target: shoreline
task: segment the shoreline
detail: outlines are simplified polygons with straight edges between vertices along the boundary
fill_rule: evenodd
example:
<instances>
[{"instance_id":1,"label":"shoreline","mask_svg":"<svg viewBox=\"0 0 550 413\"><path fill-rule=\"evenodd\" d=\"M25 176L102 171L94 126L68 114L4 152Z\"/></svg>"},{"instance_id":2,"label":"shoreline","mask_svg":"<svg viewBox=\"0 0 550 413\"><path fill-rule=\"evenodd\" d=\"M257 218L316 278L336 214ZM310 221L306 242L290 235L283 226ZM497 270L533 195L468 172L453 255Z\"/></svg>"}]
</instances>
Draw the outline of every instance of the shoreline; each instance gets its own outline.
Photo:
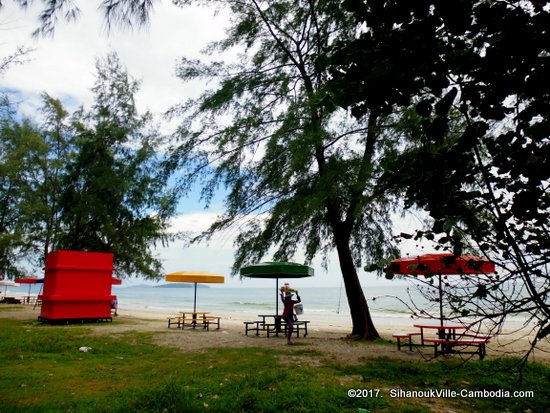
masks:
<instances>
[{"instance_id":1,"label":"shoreline","mask_svg":"<svg viewBox=\"0 0 550 413\"><path fill-rule=\"evenodd\" d=\"M167 328L167 318L177 314L168 314L162 311L155 311L119 308L118 315L113 317L113 322L89 325L93 334L116 335L131 331L153 332L153 340L156 344L186 351L204 351L226 347L266 347L279 348L286 347L286 341L280 337L267 338L264 336L244 335L243 321L255 319L248 314L233 312L213 313L212 315L221 316L221 328L206 330ZM414 321L406 317L378 318L373 316L374 325L384 342L361 345L347 339L352 329L349 314L341 317L341 321L328 323L323 323L322 316L304 314L300 319L309 321L308 336L293 339L298 348L305 346L323 353L326 357L346 363L360 363L366 359L374 357L390 357L417 361L433 359L433 351L427 348L411 351L398 351L395 342L391 335L397 331L411 331ZM487 346L487 359L509 356L523 357L530 346L533 336L529 334L530 330L525 328L521 329L503 329ZM11 318L21 320L36 321L40 313L40 308L29 305L6 305L11 311L0 311L0 318ZM528 360L550 365L550 343L546 341L531 353Z\"/></svg>"}]
</instances>

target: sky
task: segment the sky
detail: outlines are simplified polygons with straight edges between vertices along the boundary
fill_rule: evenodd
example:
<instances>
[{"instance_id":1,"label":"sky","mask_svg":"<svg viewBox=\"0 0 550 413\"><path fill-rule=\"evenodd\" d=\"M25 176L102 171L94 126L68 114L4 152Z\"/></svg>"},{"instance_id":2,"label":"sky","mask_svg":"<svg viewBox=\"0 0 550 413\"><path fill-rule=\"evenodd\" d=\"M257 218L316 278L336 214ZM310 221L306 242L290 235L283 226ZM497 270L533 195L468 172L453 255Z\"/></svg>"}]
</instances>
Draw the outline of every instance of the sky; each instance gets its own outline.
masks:
<instances>
[{"instance_id":1,"label":"sky","mask_svg":"<svg viewBox=\"0 0 550 413\"><path fill-rule=\"evenodd\" d=\"M229 17L223 13L216 14L211 9L192 7L178 8L167 0L156 2L149 26L140 29L128 30L116 28L108 34L105 30L102 17L97 8L98 1L78 1L82 13L77 22L71 23L60 21L52 38L30 38L38 23L38 0L28 11L22 11L11 2L4 2L0 12L0 58L9 55L18 45L33 49L25 63L11 68L0 80L0 89L10 92L25 115L32 116L40 105L40 94L45 91L53 97L61 99L69 110L91 105L93 98L90 89L94 83L95 61L115 51L132 77L141 81L141 88L135 100L140 111L149 110L158 117L171 106L199 93L204 84L183 84L174 74L178 57L199 58L200 53L209 42L223 38ZM197 270L218 273L226 276L225 287L260 287L273 285L270 281L233 278L229 274L233 259L233 242L236 230L216 235L208 245L198 245L186 248L181 242L156 250L163 261L166 273L187 270ZM196 192L187 199L182 200L180 214L173 221L173 228L197 233L205 229L223 209L223 194L218 195L209 209L205 210ZM307 286L341 287L341 276L336 257L333 253L327 271L322 268L319 260L312 262L316 272L315 280L296 280L291 283L297 288ZM388 285L392 283L360 269L359 273L362 284ZM399 221L404 230L416 227L417 221L412 215ZM404 246L409 253L420 253L414 244ZM142 284L143 280L129 279L125 285Z\"/></svg>"}]
</instances>

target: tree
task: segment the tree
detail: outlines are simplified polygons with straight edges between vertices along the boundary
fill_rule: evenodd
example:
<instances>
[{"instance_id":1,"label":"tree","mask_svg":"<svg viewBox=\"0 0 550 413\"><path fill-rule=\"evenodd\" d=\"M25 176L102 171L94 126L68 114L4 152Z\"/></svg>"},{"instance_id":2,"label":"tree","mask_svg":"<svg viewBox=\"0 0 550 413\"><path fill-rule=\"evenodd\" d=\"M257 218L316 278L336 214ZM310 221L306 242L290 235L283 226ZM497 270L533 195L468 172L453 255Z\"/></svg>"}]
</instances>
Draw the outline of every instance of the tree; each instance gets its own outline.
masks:
<instances>
[{"instance_id":1,"label":"tree","mask_svg":"<svg viewBox=\"0 0 550 413\"><path fill-rule=\"evenodd\" d=\"M162 167L160 148L163 138L152 125L151 114L139 114L134 103L134 95L138 89L138 83L130 79L115 55L111 55L98 62L94 105L90 112L82 109L70 115L59 100L43 94L43 120L38 126L27 120L18 120L19 116L12 106L5 110L0 125L0 139L2 150L0 154L0 263L4 271L13 274L22 272L22 261L40 266L48 252L55 249L74 249L88 251L113 252L115 259L115 270L120 276L139 275L154 279L162 274L162 264L153 254L152 247L157 243L164 243L179 235L168 233L168 221L174 214L175 198L168 184L168 176Z\"/></svg>"},{"instance_id":2,"label":"tree","mask_svg":"<svg viewBox=\"0 0 550 413\"><path fill-rule=\"evenodd\" d=\"M204 236L234 225L239 225L234 273L245 263L256 262L271 253L274 260L289 260L303 247L307 263L316 256L336 249L346 289L353 325L352 336L370 339L378 337L356 271L362 260L376 260L393 251L391 244L390 199L372 190L380 170L379 153L386 146L391 147L394 142L386 132L385 117L375 110L363 121L355 121L345 112L325 107L322 88L326 79L317 67L316 61L322 58L335 39L352 37L356 31L353 22L331 2L319 1L261 3L256 1L240 2L228 2L235 19L226 39L213 46L211 51L226 51L238 45L245 51L238 57L239 63L228 65L218 62L208 64L182 59L177 72L183 80L216 79L217 87L173 110L173 114L185 116L178 142L173 151L174 166L187 169L186 182L198 177L206 179L203 193L207 201L217 186L224 185L230 189L225 213Z\"/></svg>"},{"instance_id":3,"label":"tree","mask_svg":"<svg viewBox=\"0 0 550 413\"><path fill-rule=\"evenodd\" d=\"M15 264L20 257L33 254L35 250L33 244L28 242L28 235L31 231L31 221L26 213L34 208L31 201L36 190L40 174L39 161L47 150L46 146L36 128L29 122L16 120L13 106L6 102L5 109L0 112L0 178L0 271L11 276L22 275L21 269Z\"/></svg>"},{"instance_id":4,"label":"tree","mask_svg":"<svg viewBox=\"0 0 550 413\"><path fill-rule=\"evenodd\" d=\"M137 82L131 80L115 55L109 55L106 59L97 61L97 80L93 90L95 94L95 103L90 113L81 112L75 115L74 135L75 155L68 162L66 175L63 180L64 188L59 201L60 220L63 228L57 242L57 248L109 252L114 254L116 271L124 275L142 275L148 278L156 279L163 270L159 260L153 256L152 248L157 242L164 243L172 238L168 233L168 220L174 213L175 204L173 196L167 185L167 175L163 173L158 152L161 138L151 124L151 114L139 115L134 102L134 95L138 88Z\"/></svg>"},{"instance_id":5,"label":"tree","mask_svg":"<svg viewBox=\"0 0 550 413\"><path fill-rule=\"evenodd\" d=\"M30 223L33 227L30 232L28 238L30 242L36 245L40 252L38 262L43 264L47 254L58 246L58 239L62 232L60 216L61 211L60 200L65 188L64 180L66 176L69 163L74 156L76 149L72 143L75 134L69 118L69 114L64 108L60 101L44 93L42 96L43 104L41 111L44 118L40 125L40 135L48 149L39 160L38 165L40 169L39 185L33 193L32 206L28 213L31 218Z\"/></svg>"},{"instance_id":6,"label":"tree","mask_svg":"<svg viewBox=\"0 0 550 413\"><path fill-rule=\"evenodd\" d=\"M407 140L400 155L388 161L386 172L380 182L385 187L403 193L409 205L417 205L428 211L433 221L428 231L418 231L417 236L438 240L441 245L458 254L470 246L500 263L502 273L483 282L480 278L467 288L467 294L457 295L455 309L459 312L469 308L480 315L500 320L511 314L528 313L536 323L537 340L548 337L550 326L548 255L549 177L550 89L543 79L548 75L550 11L543 1L466 1L452 2L431 0L418 2L377 1L344 3L365 28L361 36L336 48L327 67L332 76L330 91L333 101L345 107L353 107L354 113L360 117L383 102L389 111L399 107L408 109Z\"/></svg>"}]
</instances>

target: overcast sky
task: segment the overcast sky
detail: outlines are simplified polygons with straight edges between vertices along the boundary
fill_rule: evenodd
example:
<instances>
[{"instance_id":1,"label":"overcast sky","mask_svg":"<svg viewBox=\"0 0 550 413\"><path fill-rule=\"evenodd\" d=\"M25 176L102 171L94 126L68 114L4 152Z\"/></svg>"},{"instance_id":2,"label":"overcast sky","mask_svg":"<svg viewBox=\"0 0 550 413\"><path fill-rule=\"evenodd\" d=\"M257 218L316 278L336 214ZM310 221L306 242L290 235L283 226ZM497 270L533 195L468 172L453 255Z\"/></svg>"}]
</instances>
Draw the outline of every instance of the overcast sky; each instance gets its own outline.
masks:
<instances>
[{"instance_id":1,"label":"overcast sky","mask_svg":"<svg viewBox=\"0 0 550 413\"><path fill-rule=\"evenodd\" d=\"M62 100L71 110L81 105L88 106L93 102L90 90L94 82L95 60L115 51L131 76L141 81L141 88L136 100L140 111L149 110L158 116L172 105L200 92L201 85L183 84L175 75L175 62L180 57L197 58L208 42L222 38L228 22L227 16L222 13L215 16L212 10L201 8L178 8L169 1L158 1L148 27L132 31L117 29L108 34L104 30L102 17L96 9L98 1L80 1L82 15L76 23L59 22L53 38L31 39L31 34L38 24L37 1L32 9L24 13L8 0L0 10L0 57L8 56L18 45L34 49L25 64L11 68L0 81L0 88L13 94L26 115L31 116L40 103L40 93L45 92ZM244 286L259 287L272 285L270 281L232 279L229 275L233 254L232 241L236 233L232 231L214 238L209 246L196 246L184 249L180 243L158 251L163 260L166 272L185 270L198 270L216 272L226 276L226 286L237 287ZM208 225L221 210L220 196L209 210L204 210L196 195L184 201L184 213L174 220L174 227L195 232L206 229ZM340 287L341 277L337 261L334 257L327 272L317 262L313 263L317 274L314 280L299 280L293 283L297 287L312 285ZM388 284L386 280L375 280L375 275L359 270L362 283ZM416 221L411 217L404 221L405 227L415 227ZM141 282L135 279L125 284ZM414 245L408 249L414 251Z\"/></svg>"}]
</instances>

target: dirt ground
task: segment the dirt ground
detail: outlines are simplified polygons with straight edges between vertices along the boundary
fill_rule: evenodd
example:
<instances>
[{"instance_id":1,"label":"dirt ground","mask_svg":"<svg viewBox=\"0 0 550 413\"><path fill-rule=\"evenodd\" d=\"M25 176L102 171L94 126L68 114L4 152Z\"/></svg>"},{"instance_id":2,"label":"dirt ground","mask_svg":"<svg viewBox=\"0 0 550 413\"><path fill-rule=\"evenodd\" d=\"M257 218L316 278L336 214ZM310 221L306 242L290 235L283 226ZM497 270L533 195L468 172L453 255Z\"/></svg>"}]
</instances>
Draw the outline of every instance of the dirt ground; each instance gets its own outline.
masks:
<instances>
[{"instance_id":1,"label":"dirt ground","mask_svg":"<svg viewBox=\"0 0 550 413\"><path fill-rule=\"evenodd\" d=\"M127 331L140 331L157 333L152 337L156 344L189 352L201 352L220 347L251 348L257 347L279 349L289 347L283 337L273 337L267 338L265 334L258 337L252 333L248 336L244 335L243 320L233 317L222 317L220 329L212 328L208 331L201 329L187 329L167 328L166 317L146 316L129 312L120 312L118 316L113 318L113 323L89 324L94 334L103 335L112 335L121 334ZM388 357L414 361L433 360L433 350L429 348L417 348L412 351L398 351L391 334L395 331L395 326L376 326L384 341L377 343L356 342L347 338L347 329L333 327L321 328L310 324L308 337L293 338L294 344L290 347L302 354L306 351L315 353L321 357L309 358L309 362L315 359L320 363L357 364L368 358L379 357ZM492 339L487 348L487 359L509 355L524 356L530 347L531 338L520 331L508 334L504 333ZM0 318L10 318L36 320L39 314L38 310L28 306L16 306L10 311L0 311ZM529 360L550 365L550 344L546 342L530 354ZM462 355L465 359L478 356ZM459 357L457 354L447 357ZM435 360L441 360L440 356Z\"/></svg>"}]
</instances>

